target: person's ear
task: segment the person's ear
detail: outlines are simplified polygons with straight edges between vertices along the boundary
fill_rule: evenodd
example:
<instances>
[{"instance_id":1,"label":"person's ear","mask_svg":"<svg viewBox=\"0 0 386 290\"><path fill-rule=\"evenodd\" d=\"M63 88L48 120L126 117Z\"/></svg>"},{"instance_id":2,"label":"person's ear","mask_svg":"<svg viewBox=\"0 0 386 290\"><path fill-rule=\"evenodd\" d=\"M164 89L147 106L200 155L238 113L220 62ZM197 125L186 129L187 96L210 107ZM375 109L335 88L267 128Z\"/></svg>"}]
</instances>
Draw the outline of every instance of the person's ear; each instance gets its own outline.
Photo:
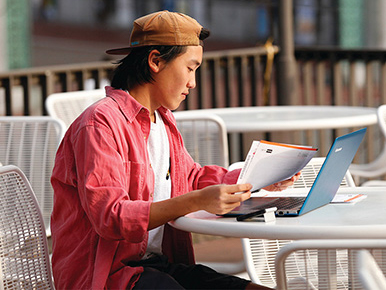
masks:
<instances>
[{"instance_id":1,"label":"person's ear","mask_svg":"<svg viewBox=\"0 0 386 290\"><path fill-rule=\"evenodd\" d=\"M163 63L163 61L160 57L160 52L157 50L152 50L149 54L148 59L148 63L151 71L155 73L159 72Z\"/></svg>"}]
</instances>

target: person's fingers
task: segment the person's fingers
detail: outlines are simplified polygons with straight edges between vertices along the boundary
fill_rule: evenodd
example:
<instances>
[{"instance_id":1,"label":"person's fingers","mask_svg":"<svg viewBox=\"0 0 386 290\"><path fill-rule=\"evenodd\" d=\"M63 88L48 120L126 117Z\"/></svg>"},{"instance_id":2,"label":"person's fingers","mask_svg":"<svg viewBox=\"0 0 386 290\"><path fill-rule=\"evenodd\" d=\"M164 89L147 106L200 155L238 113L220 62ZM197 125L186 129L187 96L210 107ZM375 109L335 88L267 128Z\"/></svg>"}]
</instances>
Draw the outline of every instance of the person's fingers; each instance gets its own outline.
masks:
<instances>
[{"instance_id":1,"label":"person's fingers","mask_svg":"<svg viewBox=\"0 0 386 290\"><path fill-rule=\"evenodd\" d=\"M246 192L252 189L252 185L248 183L245 184L238 184L224 185L224 190L228 193Z\"/></svg>"},{"instance_id":2,"label":"person's fingers","mask_svg":"<svg viewBox=\"0 0 386 290\"><path fill-rule=\"evenodd\" d=\"M232 202L224 203L222 207L222 211L221 214L227 213L237 207L240 206L243 200L245 200L244 198L242 201ZM247 193L243 193L243 195L248 195L247 200L250 196L251 195Z\"/></svg>"},{"instance_id":3,"label":"person's fingers","mask_svg":"<svg viewBox=\"0 0 386 290\"><path fill-rule=\"evenodd\" d=\"M280 182L274 184L273 187L273 191L281 191L286 189L290 186L293 185L293 182L288 180Z\"/></svg>"},{"instance_id":4,"label":"person's fingers","mask_svg":"<svg viewBox=\"0 0 386 290\"><path fill-rule=\"evenodd\" d=\"M237 194L230 194L228 193L222 196L222 202L228 206L234 206L231 204L235 204L234 208L235 207L238 206L240 203L250 198L251 194L251 192L249 191L245 191Z\"/></svg>"},{"instance_id":5,"label":"person's fingers","mask_svg":"<svg viewBox=\"0 0 386 290\"><path fill-rule=\"evenodd\" d=\"M222 214L226 213L239 206L240 206L241 202L242 202L250 198L251 194L250 190L252 186L249 184L239 184L235 185L222 185L221 190L223 192L221 200L222 200L218 214ZM237 193L239 194L232 194L234 193L238 192Z\"/></svg>"}]
</instances>

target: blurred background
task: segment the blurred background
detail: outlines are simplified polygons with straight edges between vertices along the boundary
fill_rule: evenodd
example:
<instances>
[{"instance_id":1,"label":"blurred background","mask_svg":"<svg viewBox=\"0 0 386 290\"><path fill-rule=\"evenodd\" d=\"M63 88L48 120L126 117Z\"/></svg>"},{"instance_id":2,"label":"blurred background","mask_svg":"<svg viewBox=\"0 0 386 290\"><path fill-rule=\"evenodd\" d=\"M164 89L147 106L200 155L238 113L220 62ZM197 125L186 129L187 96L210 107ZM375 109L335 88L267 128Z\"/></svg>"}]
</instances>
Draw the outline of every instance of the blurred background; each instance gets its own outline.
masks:
<instances>
[{"instance_id":1,"label":"blurred background","mask_svg":"<svg viewBox=\"0 0 386 290\"><path fill-rule=\"evenodd\" d=\"M205 46L206 51L220 50L255 46L264 44L268 38L272 37L275 45L278 34L278 0L124 0L0 0L0 71L6 71L11 69L106 60L105 49L127 44L132 23L134 19L148 13L163 9L182 12L194 17L204 26L210 29L212 34ZM386 20L383 16L386 12L386 0L293 0L294 35L295 46L310 47L369 48L386 48Z\"/></svg>"}]
</instances>

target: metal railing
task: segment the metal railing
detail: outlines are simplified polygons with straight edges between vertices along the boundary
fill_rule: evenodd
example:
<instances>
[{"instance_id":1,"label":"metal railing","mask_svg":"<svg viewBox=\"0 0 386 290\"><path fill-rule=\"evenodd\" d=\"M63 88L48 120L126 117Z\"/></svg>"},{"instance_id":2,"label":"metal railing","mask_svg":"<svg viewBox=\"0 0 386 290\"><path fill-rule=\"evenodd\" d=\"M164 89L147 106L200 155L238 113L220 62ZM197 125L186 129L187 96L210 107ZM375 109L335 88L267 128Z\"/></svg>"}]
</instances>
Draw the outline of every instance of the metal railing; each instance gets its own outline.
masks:
<instances>
[{"instance_id":1,"label":"metal railing","mask_svg":"<svg viewBox=\"0 0 386 290\"><path fill-rule=\"evenodd\" d=\"M344 105L376 107L386 102L386 50L380 50L331 49L325 48L298 48L295 52L295 57L298 63L298 75L300 86L299 98L296 100L291 100L295 103L304 104L329 105Z\"/></svg>"},{"instance_id":2,"label":"metal railing","mask_svg":"<svg viewBox=\"0 0 386 290\"><path fill-rule=\"evenodd\" d=\"M296 100L291 100L291 104L308 105L337 105L352 106L377 107L382 104L386 103L386 55L384 50L333 49L323 48L298 48L294 54L298 64L298 96ZM356 162L367 162L376 158L383 148L384 138L377 126L369 126L366 137L366 141L362 146L366 150L360 150L361 154L356 158ZM344 130L337 130L336 134L344 133Z\"/></svg>"},{"instance_id":3,"label":"metal railing","mask_svg":"<svg viewBox=\"0 0 386 290\"><path fill-rule=\"evenodd\" d=\"M295 52L298 68L298 96L288 103L295 105L348 105L376 107L386 102L386 51L376 50L351 50L307 48L303 49L298 48ZM275 76L275 64L272 73L272 82L268 101L264 99L264 74L266 66L267 50L264 46L254 48L208 52L204 53L203 63L197 74L197 88L191 92L191 95L179 110L217 107L277 105L277 98ZM108 83L115 64L104 62L85 63L26 69L0 73L0 115L45 115L44 102L49 93L99 88ZM274 46L274 53L278 53L278 48Z\"/></svg>"},{"instance_id":4,"label":"metal railing","mask_svg":"<svg viewBox=\"0 0 386 290\"><path fill-rule=\"evenodd\" d=\"M51 93L98 88L105 83L107 83L114 66L108 62L96 62L94 63L89 63L36 68L16 70L4 73L0 73L0 115L47 115L44 105L45 100Z\"/></svg>"},{"instance_id":5,"label":"metal railing","mask_svg":"<svg viewBox=\"0 0 386 290\"><path fill-rule=\"evenodd\" d=\"M262 105L261 96L266 51L265 47L252 48L204 53L203 62L197 74L197 87L180 109L190 109L235 106ZM110 62L89 63L17 70L4 73L0 73L0 115L45 115L44 101L48 95L57 92L73 91L86 89L99 88L109 83L110 77L115 65ZM274 47L274 52L278 53L278 48Z\"/></svg>"}]
</instances>

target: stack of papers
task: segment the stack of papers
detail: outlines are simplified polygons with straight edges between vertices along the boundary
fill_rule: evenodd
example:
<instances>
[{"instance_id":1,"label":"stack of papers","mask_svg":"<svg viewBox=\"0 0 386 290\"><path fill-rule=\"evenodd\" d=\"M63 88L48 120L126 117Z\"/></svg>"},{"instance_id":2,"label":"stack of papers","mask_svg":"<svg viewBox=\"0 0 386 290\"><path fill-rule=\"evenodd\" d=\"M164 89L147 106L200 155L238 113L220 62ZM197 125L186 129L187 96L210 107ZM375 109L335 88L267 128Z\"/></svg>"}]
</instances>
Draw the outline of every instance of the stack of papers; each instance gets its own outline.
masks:
<instances>
[{"instance_id":1,"label":"stack of papers","mask_svg":"<svg viewBox=\"0 0 386 290\"><path fill-rule=\"evenodd\" d=\"M279 143L272 142L261 140L263 141L253 141L250 149L246 158L245 163L240 173L237 183L249 183L253 185L252 192L270 185L290 178L303 169L316 153L317 149L307 146L302 146Z\"/></svg>"},{"instance_id":2,"label":"stack of papers","mask_svg":"<svg viewBox=\"0 0 386 290\"><path fill-rule=\"evenodd\" d=\"M364 199L368 196L367 195L361 194L337 194L331 202L332 203L355 203Z\"/></svg>"}]
</instances>

